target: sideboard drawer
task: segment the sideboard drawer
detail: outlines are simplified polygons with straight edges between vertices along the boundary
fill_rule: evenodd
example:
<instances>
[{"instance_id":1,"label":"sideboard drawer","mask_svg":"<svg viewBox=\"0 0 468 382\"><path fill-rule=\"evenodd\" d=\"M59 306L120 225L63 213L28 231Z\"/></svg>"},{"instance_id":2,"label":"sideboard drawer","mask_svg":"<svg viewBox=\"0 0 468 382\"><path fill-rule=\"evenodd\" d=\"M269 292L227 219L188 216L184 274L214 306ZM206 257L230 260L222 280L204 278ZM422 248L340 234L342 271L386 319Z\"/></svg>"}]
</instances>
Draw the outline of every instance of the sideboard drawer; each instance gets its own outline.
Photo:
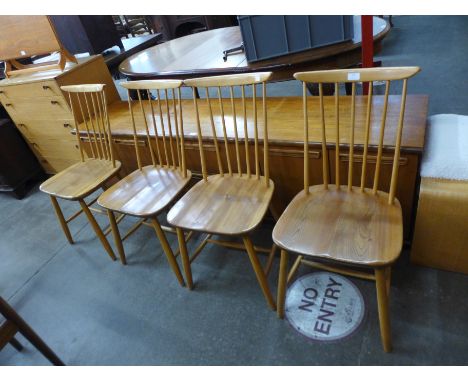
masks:
<instances>
[{"instance_id":1,"label":"sideboard drawer","mask_svg":"<svg viewBox=\"0 0 468 382\"><path fill-rule=\"evenodd\" d=\"M43 157L53 157L68 158L73 159L80 160L79 150L77 142L70 140L57 139L53 139L45 137L39 137L29 142Z\"/></svg>"},{"instance_id":2,"label":"sideboard drawer","mask_svg":"<svg viewBox=\"0 0 468 382\"><path fill-rule=\"evenodd\" d=\"M63 119L72 119L73 117L70 109L67 103L63 97L53 96L55 97L44 97L33 99L10 100L4 103L2 102L5 108L15 122L20 119L26 116L31 119L40 120Z\"/></svg>"},{"instance_id":3,"label":"sideboard drawer","mask_svg":"<svg viewBox=\"0 0 468 382\"><path fill-rule=\"evenodd\" d=\"M62 96L62 93L55 81L42 81L36 82L12 86L6 86L0 87L0 100L2 103L11 101L15 100L32 98Z\"/></svg>"},{"instance_id":4,"label":"sideboard drawer","mask_svg":"<svg viewBox=\"0 0 468 382\"><path fill-rule=\"evenodd\" d=\"M26 138L34 140L38 137L43 137L59 139L66 139L73 142L76 142L76 137L71 132L74 128L74 121L67 119L39 120L25 119L17 119L15 121L16 125L20 131Z\"/></svg>"}]
</instances>

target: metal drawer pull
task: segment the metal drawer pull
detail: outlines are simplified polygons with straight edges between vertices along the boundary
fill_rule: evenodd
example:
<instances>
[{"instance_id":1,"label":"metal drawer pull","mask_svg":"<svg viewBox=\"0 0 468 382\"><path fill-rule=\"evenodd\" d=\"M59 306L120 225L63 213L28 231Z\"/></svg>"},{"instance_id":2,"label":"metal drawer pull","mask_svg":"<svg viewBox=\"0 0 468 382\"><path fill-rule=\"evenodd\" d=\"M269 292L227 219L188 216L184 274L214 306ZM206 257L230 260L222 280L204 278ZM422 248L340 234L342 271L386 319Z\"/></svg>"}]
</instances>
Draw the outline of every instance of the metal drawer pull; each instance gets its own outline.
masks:
<instances>
[{"instance_id":1,"label":"metal drawer pull","mask_svg":"<svg viewBox=\"0 0 468 382\"><path fill-rule=\"evenodd\" d=\"M12 106L12 104L10 103L6 103L5 106L8 107Z\"/></svg>"},{"instance_id":2,"label":"metal drawer pull","mask_svg":"<svg viewBox=\"0 0 468 382\"><path fill-rule=\"evenodd\" d=\"M381 159L381 164L385 165L389 165L393 164L393 156L382 156ZM354 154L356 155L353 155L353 162L356 163L362 163L363 161L363 155L358 154ZM377 156L372 155L368 155L367 158L367 163L370 164L375 164L377 161ZM343 162L349 162L349 154L340 154L340 160ZM404 157L400 157L399 164L401 166L405 165L408 163L408 159Z\"/></svg>"},{"instance_id":3,"label":"metal drawer pull","mask_svg":"<svg viewBox=\"0 0 468 382\"><path fill-rule=\"evenodd\" d=\"M0 94L4 94L4 91L0 90Z\"/></svg>"},{"instance_id":4,"label":"metal drawer pull","mask_svg":"<svg viewBox=\"0 0 468 382\"><path fill-rule=\"evenodd\" d=\"M134 145L134 141L132 140L126 140L114 139L114 143L120 145ZM141 146L146 146L146 141L142 140L138 140L138 145Z\"/></svg>"},{"instance_id":5,"label":"metal drawer pull","mask_svg":"<svg viewBox=\"0 0 468 382\"><path fill-rule=\"evenodd\" d=\"M65 123L62 125L66 128L71 128L72 127L70 123Z\"/></svg>"},{"instance_id":6,"label":"metal drawer pull","mask_svg":"<svg viewBox=\"0 0 468 382\"><path fill-rule=\"evenodd\" d=\"M51 88L49 86L45 85L42 86L43 90L51 90Z\"/></svg>"},{"instance_id":7,"label":"metal drawer pull","mask_svg":"<svg viewBox=\"0 0 468 382\"><path fill-rule=\"evenodd\" d=\"M60 103L57 101L54 100L50 101L52 105L57 105Z\"/></svg>"},{"instance_id":8,"label":"metal drawer pull","mask_svg":"<svg viewBox=\"0 0 468 382\"><path fill-rule=\"evenodd\" d=\"M273 148L269 148L269 153L273 155L276 155L292 157L302 157L303 159L304 154L304 150L300 149L293 149ZM309 155L309 158L316 159L320 159L321 155L321 151L314 150L310 150L308 151Z\"/></svg>"},{"instance_id":9,"label":"metal drawer pull","mask_svg":"<svg viewBox=\"0 0 468 382\"><path fill-rule=\"evenodd\" d=\"M16 126L21 127L27 128L26 127L26 125L22 123L20 123Z\"/></svg>"}]
</instances>

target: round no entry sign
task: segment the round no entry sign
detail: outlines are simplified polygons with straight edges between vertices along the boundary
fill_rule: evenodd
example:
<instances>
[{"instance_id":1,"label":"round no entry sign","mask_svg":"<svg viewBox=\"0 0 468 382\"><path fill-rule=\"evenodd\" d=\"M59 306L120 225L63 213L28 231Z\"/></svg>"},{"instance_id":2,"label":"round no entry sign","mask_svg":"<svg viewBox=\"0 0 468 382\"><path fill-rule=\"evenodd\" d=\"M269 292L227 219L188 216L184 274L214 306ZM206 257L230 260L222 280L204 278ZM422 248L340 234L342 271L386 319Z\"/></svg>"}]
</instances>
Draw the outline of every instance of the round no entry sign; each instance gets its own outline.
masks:
<instances>
[{"instance_id":1,"label":"round no entry sign","mask_svg":"<svg viewBox=\"0 0 468 382\"><path fill-rule=\"evenodd\" d=\"M326 272L314 272L297 279L287 291L285 307L285 315L292 326L300 333L311 339L322 341L328 341L341 339L350 335L358 328L364 317L365 307L363 297L356 285L346 278L337 274Z\"/></svg>"}]
</instances>

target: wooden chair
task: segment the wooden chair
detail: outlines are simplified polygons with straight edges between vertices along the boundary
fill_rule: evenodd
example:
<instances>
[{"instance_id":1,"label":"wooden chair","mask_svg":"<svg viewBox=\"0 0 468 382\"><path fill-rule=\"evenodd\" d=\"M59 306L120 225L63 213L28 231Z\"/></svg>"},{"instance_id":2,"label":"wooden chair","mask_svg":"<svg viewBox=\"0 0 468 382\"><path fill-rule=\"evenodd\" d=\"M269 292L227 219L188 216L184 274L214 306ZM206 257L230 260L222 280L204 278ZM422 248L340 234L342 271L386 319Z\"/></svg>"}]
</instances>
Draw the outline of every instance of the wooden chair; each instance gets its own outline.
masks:
<instances>
[{"instance_id":1,"label":"wooden chair","mask_svg":"<svg viewBox=\"0 0 468 382\"><path fill-rule=\"evenodd\" d=\"M118 175L121 165L119 161L115 160L107 109L106 97L103 84L88 84L86 85L79 85L61 86L62 91L67 92L75 121L77 141L81 157L81 161L60 172L41 184L40 190L50 195L51 201L61 226L69 242L73 245L73 239L67 224L83 212L84 212L92 227L111 259L116 259L112 249L91 211L102 212L89 206L96 202L97 198L88 203L84 199L100 188L105 188L105 183L113 177ZM81 209L66 220L56 198L79 202ZM80 121L84 121L86 138L89 143L90 153L86 159L85 155L85 148L79 130Z\"/></svg>"},{"instance_id":2,"label":"wooden chair","mask_svg":"<svg viewBox=\"0 0 468 382\"><path fill-rule=\"evenodd\" d=\"M143 224L148 224L154 228L169 262L180 284L184 286L184 281L173 252L163 231L175 232L173 228L161 226L157 217L162 212L169 206L187 185L191 177L191 173L185 166L185 151L183 129L183 118L180 88L182 81L174 80L145 80L120 83L122 87L127 88L129 109L133 128L133 133L138 169L111 187L99 197L98 204L107 209L115 241L122 264L127 264L122 241ZM122 239L120 234L114 212L124 215L131 215L140 219ZM140 146L141 136L150 153L151 165L143 166L144 155ZM138 101L131 101L130 90L135 91L138 97ZM157 93L157 101L152 100L151 90ZM139 106L140 118L134 111L135 106ZM161 92L165 95L164 107L162 107ZM150 128L154 133L154 137L150 137ZM141 129L137 128L137 122ZM150 223L145 222L150 219Z\"/></svg>"},{"instance_id":3,"label":"wooden chair","mask_svg":"<svg viewBox=\"0 0 468 382\"><path fill-rule=\"evenodd\" d=\"M38 350L55 366L64 366L64 364L61 360L49 347L41 338L4 299L0 296L0 314L6 319L0 326L0 350L9 343L17 350L21 351L24 347L13 337L19 332L32 343L34 347Z\"/></svg>"},{"instance_id":4,"label":"wooden chair","mask_svg":"<svg viewBox=\"0 0 468 382\"><path fill-rule=\"evenodd\" d=\"M275 303L270 291L265 274L256 255L256 251L249 235L261 222L268 208L273 193L274 185L269 177L266 90L265 82L272 75L268 72L237 75L231 75L185 80L184 84L192 87L203 179L199 182L180 199L169 212L167 218L169 223L176 227L181 254L188 256L183 230L203 232L208 234L200 245L194 252L189 262L183 262L189 288L192 288L192 277L190 264L210 240L212 234L242 238L244 246L216 240L211 241L239 249L246 249L262 291L270 307L275 310ZM216 155L218 174L208 176L204 144L203 131L211 134ZM218 140L209 91L209 87L217 89L221 118L215 118L219 129L221 124L224 140L224 149ZM210 121L202 126L200 119L200 101L197 97L197 88L206 88L206 104ZM230 92L231 117L227 122L225 116L225 102L221 97L221 87L228 87ZM253 96L249 107L252 112L250 136L247 115L247 102L245 91L248 85L252 86ZM241 108L244 142L243 149L239 139L236 105ZM263 137L258 136L257 110L262 107L263 119ZM260 138L263 138L264 163L264 177L260 173ZM235 163L231 163L232 138L228 143L227 130L234 133ZM262 84L262 106L257 106L256 84ZM242 96L241 100L234 101L234 86L240 87ZM227 173L225 166L222 162L227 163ZM244 162L240 156L245 156Z\"/></svg>"},{"instance_id":5,"label":"wooden chair","mask_svg":"<svg viewBox=\"0 0 468 382\"><path fill-rule=\"evenodd\" d=\"M293 199L277 222L273 231L273 240L281 249L280 269L277 302L279 318L283 318L286 286L301 263L318 268L375 281L376 285L381 334L384 351L392 351L388 305L391 265L399 256L402 246L403 227L400 203L395 197L398 175L400 152L408 79L420 71L419 67L401 67L321 71L296 73L295 78L303 82L304 138L304 189ZM390 84L392 80L402 80L403 84L400 109L393 160L391 182L388 193L379 190L379 176L381 167L384 135ZM319 84L319 102L313 116L320 121L322 134L323 169L323 184L311 186L309 182L308 131L309 117L307 83ZM368 161L368 145L370 133L373 93L373 81L385 81L382 117L378 131L379 140L373 182L366 172ZM366 120L360 120L364 131L361 175L352 173L358 158L355 154L355 110L356 86L358 82L369 83L369 93L367 100ZM347 180L340 177L340 145L347 139L340 139L340 123L345 117L350 119L348 150L349 156ZM335 184L329 183L329 164L325 120L334 124L331 130L335 143ZM335 83L335 102L332 110L324 110L323 83ZM339 83L351 83L353 95L344 97L339 95ZM287 277L288 250L299 255ZM353 179L359 180L357 186L353 186ZM366 183L373 183L369 189ZM357 271L356 267L365 269Z\"/></svg>"}]
</instances>

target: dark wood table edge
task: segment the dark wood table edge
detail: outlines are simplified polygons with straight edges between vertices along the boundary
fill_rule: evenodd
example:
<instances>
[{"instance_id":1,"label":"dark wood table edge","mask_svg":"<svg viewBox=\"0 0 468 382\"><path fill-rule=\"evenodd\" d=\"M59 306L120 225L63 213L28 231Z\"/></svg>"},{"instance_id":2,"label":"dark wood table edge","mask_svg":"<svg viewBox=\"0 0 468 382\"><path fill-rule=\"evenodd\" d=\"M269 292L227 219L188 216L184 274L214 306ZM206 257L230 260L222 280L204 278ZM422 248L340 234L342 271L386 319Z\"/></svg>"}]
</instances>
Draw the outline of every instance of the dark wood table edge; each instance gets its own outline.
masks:
<instances>
[{"instance_id":1,"label":"dark wood table edge","mask_svg":"<svg viewBox=\"0 0 468 382\"><path fill-rule=\"evenodd\" d=\"M340 44L336 44L337 47L342 46L347 48L328 56L309 60L311 61L276 63L274 62L285 58L284 56L254 63L246 67L238 67L207 69L198 69L184 70L165 72L139 73L130 72L123 70L119 67L119 72L130 80L156 79L185 79L203 76L213 76L231 74L248 73L262 71L281 71L296 72L302 70L308 70L307 68L327 67L332 68L347 68L359 65L361 56L360 50L362 45L361 41L357 43L345 42ZM374 52L378 53L381 49L381 42L391 30L390 24L387 21L385 28L374 37ZM337 65L330 67L329 62L333 57L354 53L353 62L343 65ZM272 81L277 81L293 79L292 75L285 78L273 75ZM307 51L295 53L289 56L291 61L301 55L305 55ZM263 66L264 61L268 64ZM273 61L269 65L268 61ZM128 56L126 59L132 58ZM313 49L308 52L313 52ZM358 52L358 57L355 56Z\"/></svg>"}]
</instances>

